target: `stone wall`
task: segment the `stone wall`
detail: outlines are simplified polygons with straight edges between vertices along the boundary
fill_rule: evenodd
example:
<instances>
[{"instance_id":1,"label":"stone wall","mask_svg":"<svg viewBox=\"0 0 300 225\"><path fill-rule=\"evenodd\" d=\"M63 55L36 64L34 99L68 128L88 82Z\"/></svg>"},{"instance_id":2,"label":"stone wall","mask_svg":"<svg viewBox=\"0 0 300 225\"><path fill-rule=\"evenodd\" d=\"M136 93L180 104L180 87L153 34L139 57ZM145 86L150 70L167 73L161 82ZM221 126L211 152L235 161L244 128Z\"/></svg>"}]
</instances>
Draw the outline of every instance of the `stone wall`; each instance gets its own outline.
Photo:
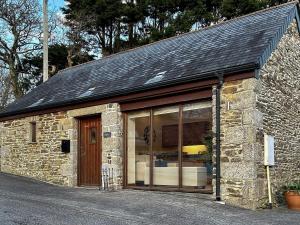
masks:
<instances>
[{"instance_id":1,"label":"stone wall","mask_svg":"<svg viewBox=\"0 0 300 225\"><path fill-rule=\"evenodd\" d=\"M77 180L78 120L81 116L85 116L98 114L102 119L102 132L111 132L111 137L102 139L102 164L115 169L113 184L116 187L121 187L122 183L122 165L123 161L122 134L122 119L119 105L114 103L72 110L64 112L53 113L18 119L0 123L0 149L1 171L5 172L34 178L51 183L72 186L77 186ZM37 143L30 143L30 122L35 121L37 125ZM70 153L66 154L61 152L61 140L64 139L70 140Z\"/></svg>"},{"instance_id":2,"label":"stone wall","mask_svg":"<svg viewBox=\"0 0 300 225\"><path fill-rule=\"evenodd\" d=\"M230 204L253 209L261 207L265 207L268 201L267 189L266 170L263 164L264 156L264 133L275 136L275 156L276 164L271 170L271 176L274 201L276 202L282 194L278 192L280 188L290 181L300 179L300 68L299 64L300 52L300 40L295 21L281 40L277 48L260 72L260 79L252 78L238 81L226 82L223 86L221 93L221 190L222 199L226 202ZM212 103L215 105L215 96Z\"/></svg>"},{"instance_id":3,"label":"stone wall","mask_svg":"<svg viewBox=\"0 0 300 225\"><path fill-rule=\"evenodd\" d=\"M263 126L258 132L258 139L262 147L263 142L263 132L275 137L275 165L271 170L271 177L274 196L275 200L281 199L281 194L278 192L282 186L294 180L300 180L300 39L296 22L294 22L289 28L287 32L281 40L276 50L266 64L262 69L260 75L260 79L257 88L257 103L256 107L263 115ZM258 167L258 177L266 178L262 159L257 161ZM259 148L259 155L263 155L263 148Z\"/></svg>"},{"instance_id":4,"label":"stone wall","mask_svg":"<svg viewBox=\"0 0 300 225\"><path fill-rule=\"evenodd\" d=\"M112 137L107 138L103 138L102 143L102 162L104 166L107 165L107 167L113 168L114 173L113 180L114 178L113 184L115 188L121 188L123 183L123 152L124 154L123 147L123 125L122 114L120 110L120 106L117 104L108 104L104 113L102 113L102 128L103 132L110 132Z\"/></svg>"},{"instance_id":5,"label":"stone wall","mask_svg":"<svg viewBox=\"0 0 300 225\"><path fill-rule=\"evenodd\" d=\"M256 78L251 78L237 81L225 82L221 91L221 197L226 203L252 209L257 208L257 186L258 184L255 159L257 155L257 147L256 132L257 128L261 122L261 114L255 109L256 101L256 97L255 88L257 84Z\"/></svg>"},{"instance_id":6,"label":"stone wall","mask_svg":"<svg viewBox=\"0 0 300 225\"><path fill-rule=\"evenodd\" d=\"M1 148L1 171L18 175L26 176L35 178L52 183L59 184L70 185L70 179L64 170L67 170L70 164L70 155L61 153L61 149L60 147L62 139L68 139L68 134L67 130L62 130L60 125L62 120L66 119L66 113L62 112L54 113L8 121L1 123L1 140L0 144ZM32 122L35 121L37 126L37 143L32 143L30 139L30 122Z\"/></svg>"}]
</instances>

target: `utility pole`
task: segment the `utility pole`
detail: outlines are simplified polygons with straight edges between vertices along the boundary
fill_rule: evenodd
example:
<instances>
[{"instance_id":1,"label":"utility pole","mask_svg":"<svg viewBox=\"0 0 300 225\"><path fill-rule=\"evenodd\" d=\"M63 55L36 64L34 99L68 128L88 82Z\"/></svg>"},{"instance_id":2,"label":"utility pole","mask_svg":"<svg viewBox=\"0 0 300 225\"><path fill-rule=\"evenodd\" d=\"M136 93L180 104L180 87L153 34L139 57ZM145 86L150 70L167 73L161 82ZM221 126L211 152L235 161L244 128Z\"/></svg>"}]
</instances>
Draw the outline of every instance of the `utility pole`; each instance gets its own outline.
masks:
<instances>
[{"instance_id":1,"label":"utility pole","mask_svg":"<svg viewBox=\"0 0 300 225\"><path fill-rule=\"evenodd\" d=\"M48 25L48 0L43 0L43 82L44 82L48 80L48 40L49 36Z\"/></svg>"}]
</instances>

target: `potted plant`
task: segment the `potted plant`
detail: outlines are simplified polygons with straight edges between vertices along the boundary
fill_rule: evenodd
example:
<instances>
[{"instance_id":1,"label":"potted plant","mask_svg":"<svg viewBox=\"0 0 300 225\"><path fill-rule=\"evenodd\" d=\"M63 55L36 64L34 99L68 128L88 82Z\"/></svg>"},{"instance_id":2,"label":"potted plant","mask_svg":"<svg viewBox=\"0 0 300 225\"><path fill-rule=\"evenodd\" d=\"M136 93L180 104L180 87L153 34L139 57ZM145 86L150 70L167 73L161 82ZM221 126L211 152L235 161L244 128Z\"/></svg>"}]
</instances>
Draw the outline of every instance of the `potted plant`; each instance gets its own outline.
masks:
<instances>
[{"instance_id":1,"label":"potted plant","mask_svg":"<svg viewBox=\"0 0 300 225\"><path fill-rule=\"evenodd\" d=\"M289 209L297 210L300 211L300 181L286 185L285 188L285 199Z\"/></svg>"}]
</instances>

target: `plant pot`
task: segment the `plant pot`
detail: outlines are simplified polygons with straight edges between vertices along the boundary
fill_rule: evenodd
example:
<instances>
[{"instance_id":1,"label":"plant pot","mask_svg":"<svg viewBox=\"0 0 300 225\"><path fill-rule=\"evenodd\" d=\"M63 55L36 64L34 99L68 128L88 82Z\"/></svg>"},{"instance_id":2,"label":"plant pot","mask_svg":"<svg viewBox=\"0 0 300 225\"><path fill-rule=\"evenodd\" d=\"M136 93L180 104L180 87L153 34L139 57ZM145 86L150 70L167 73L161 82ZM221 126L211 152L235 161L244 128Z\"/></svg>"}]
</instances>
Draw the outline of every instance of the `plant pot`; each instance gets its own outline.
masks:
<instances>
[{"instance_id":1,"label":"plant pot","mask_svg":"<svg viewBox=\"0 0 300 225\"><path fill-rule=\"evenodd\" d=\"M285 193L285 199L287 203L289 209L300 211L300 194L297 192L293 191L289 191Z\"/></svg>"}]
</instances>

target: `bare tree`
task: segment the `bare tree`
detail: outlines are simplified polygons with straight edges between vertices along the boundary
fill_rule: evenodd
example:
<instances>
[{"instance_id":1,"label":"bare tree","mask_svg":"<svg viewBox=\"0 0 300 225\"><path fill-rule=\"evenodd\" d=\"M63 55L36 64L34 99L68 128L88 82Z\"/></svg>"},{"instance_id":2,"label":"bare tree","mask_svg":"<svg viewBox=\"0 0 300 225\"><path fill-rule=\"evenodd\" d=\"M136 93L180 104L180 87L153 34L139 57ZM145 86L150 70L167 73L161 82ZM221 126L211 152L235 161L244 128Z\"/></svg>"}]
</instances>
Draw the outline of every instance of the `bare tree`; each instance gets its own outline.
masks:
<instances>
[{"instance_id":1,"label":"bare tree","mask_svg":"<svg viewBox=\"0 0 300 225\"><path fill-rule=\"evenodd\" d=\"M41 45L40 41L41 37L41 9L38 0L0 0L0 61L2 61L1 68L8 71L8 77L14 96L17 98L21 97L24 93L21 82L22 70L22 57L27 54L30 54L37 50L41 50Z\"/></svg>"},{"instance_id":2,"label":"bare tree","mask_svg":"<svg viewBox=\"0 0 300 225\"><path fill-rule=\"evenodd\" d=\"M0 110L1 110L7 106L8 104L12 100L10 84L9 83L8 71L2 68L0 68Z\"/></svg>"}]
</instances>

